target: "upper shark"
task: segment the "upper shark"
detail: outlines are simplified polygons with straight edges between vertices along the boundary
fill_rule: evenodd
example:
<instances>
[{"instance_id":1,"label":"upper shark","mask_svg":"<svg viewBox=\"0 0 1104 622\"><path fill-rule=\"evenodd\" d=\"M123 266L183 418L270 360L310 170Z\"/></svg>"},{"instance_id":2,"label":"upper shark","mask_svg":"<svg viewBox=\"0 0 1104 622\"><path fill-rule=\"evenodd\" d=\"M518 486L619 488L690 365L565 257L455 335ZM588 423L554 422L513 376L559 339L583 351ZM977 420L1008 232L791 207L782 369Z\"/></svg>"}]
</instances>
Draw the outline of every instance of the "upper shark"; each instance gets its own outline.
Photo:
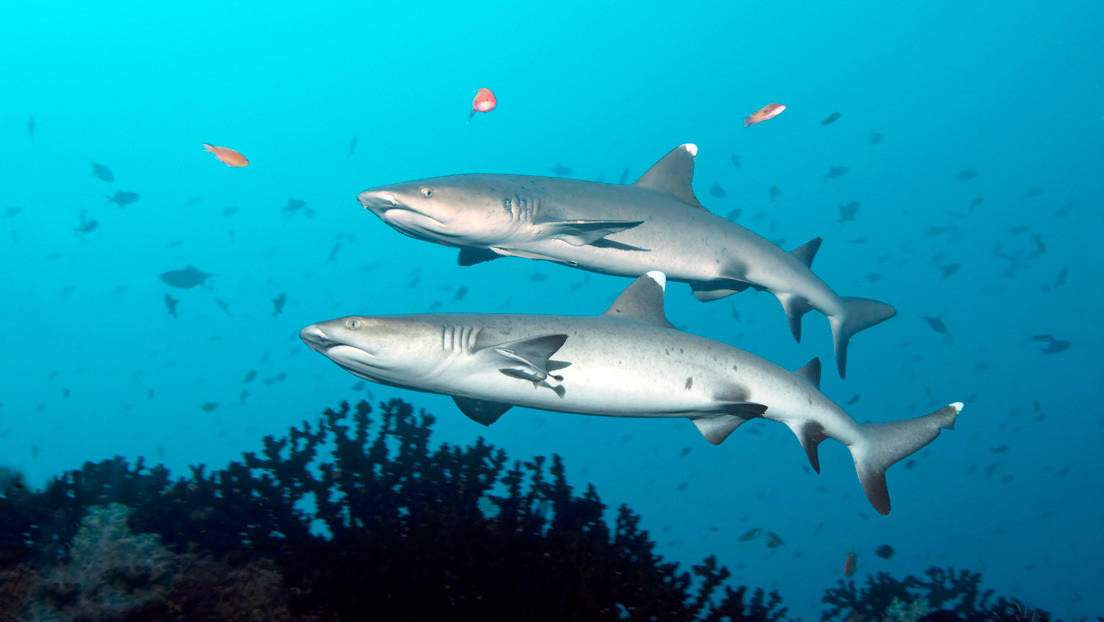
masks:
<instances>
[{"instance_id":1,"label":"upper shark","mask_svg":"<svg viewBox=\"0 0 1104 622\"><path fill-rule=\"evenodd\" d=\"M639 417L689 417L708 441L717 445L748 419L759 417L786 424L797 436L814 468L819 474L818 444L829 437L850 448L861 484L870 502L882 514L890 511L885 469L936 439L941 429L951 429L963 404L956 403L923 417L887 423L858 423L819 390L820 366L818 358L794 373L735 347L679 331L668 322L663 311L664 274L651 271L631 284L604 314L594 317L491 314L432 314L342 318L307 326L299 334L310 347L359 377L382 384L452 396L460 409L474 420L488 426L513 406L595 415Z\"/></svg>"},{"instance_id":2,"label":"upper shark","mask_svg":"<svg viewBox=\"0 0 1104 622\"><path fill-rule=\"evenodd\" d=\"M633 184L625 185L533 176L486 174L453 175L389 185L361 192L359 202L396 230L416 238L459 248L459 264L469 265L503 256L543 259L600 273L636 277L654 269L665 273L669 279L689 283L697 299L708 302L750 288L769 291L781 301L795 339L800 340L802 315L814 308L827 315L831 325L839 374L845 376L847 344L852 335L896 315L892 306L871 299L840 297L809 269L822 240L818 238L788 253L751 231L707 211L693 195L692 180L696 147L687 143L672 150Z\"/></svg>"}]
</instances>

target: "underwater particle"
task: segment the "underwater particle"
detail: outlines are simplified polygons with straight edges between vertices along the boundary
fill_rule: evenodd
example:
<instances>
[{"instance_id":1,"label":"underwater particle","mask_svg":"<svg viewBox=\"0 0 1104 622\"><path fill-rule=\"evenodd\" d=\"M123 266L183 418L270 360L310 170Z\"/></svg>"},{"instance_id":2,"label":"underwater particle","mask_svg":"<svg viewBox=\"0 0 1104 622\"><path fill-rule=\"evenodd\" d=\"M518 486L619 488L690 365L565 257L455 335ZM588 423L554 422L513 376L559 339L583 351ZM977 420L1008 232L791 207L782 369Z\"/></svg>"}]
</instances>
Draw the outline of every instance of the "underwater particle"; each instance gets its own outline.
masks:
<instances>
[{"instance_id":1,"label":"underwater particle","mask_svg":"<svg viewBox=\"0 0 1104 622\"><path fill-rule=\"evenodd\" d=\"M630 170L627 168L622 171L620 178L619 184L623 185L627 183Z\"/></svg>"},{"instance_id":2,"label":"underwater particle","mask_svg":"<svg viewBox=\"0 0 1104 622\"><path fill-rule=\"evenodd\" d=\"M547 168L555 175L561 177L567 176L573 174L573 169L564 165L558 162L553 166Z\"/></svg>"},{"instance_id":3,"label":"underwater particle","mask_svg":"<svg viewBox=\"0 0 1104 622\"><path fill-rule=\"evenodd\" d=\"M740 156L736 154L731 154L730 159L730 161L734 166L739 168L741 166L740 161Z\"/></svg>"},{"instance_id":4,"label":"underwater particle","mask_svg":"<svg viewBox=\"0 0 1104 622\"><path fill-rule=\"evenodd\" d=\"M536 282L541 282L546 281L548 277L543 273L539 271L535 271L529 275L529 280Z\"/></svg>"},{"instance_id":5,"label":"underwater particle","mask_svg":"<svg viewBox=\"0 0 1104 622\"><path fill-rule=\"evenodd\" d=\"M855 573L857 569L857 553L853 551L846 555L843 568L845 577L848 578L852 577Z\"/></svg>"},{"instance_id":6,"label":"underwater particle","mask_svg":"<svg viewBox=\"0 0 1104 622\"><path fill-rule=\"evenodd\" d=\"M947 265L941 267L942 271L940 277L941 279L945 279L957 272L961 265L956 263Z\"/></svg>"},{"instance_id":7,"label":"underwater particle","mask_svg":"<svg viewBox=\"0 0 1104 622\"><path fill-rule=\"evenodd\" d=\"M86 210L82 210L79 225L73 230L79 234L88 233L98 228L99 224L99 221L92 219L88 219Z\"/></svg>"},{"instance_id":8,"label":"underwater particle","mask_svg":"<svg viewBox=\"0 0 1104 622\"><path fill-rule=\"evenodd\" d=\"M745 127L749 127L770 119L776 116L786 109L785 105L775 103L771 103L756 111L743 119Z\"/></svg>"},{"instance_id":9,"label":"underwater particle","mask_svg":"<svg viewBox=\"0 0 1104 622\"><path fill-rule=\"evenodd\" d=\"M220 217L225 217L230 216L238 212L240 208L235 206L224 207L220 214Z\"/></svg>"},{"instance_id":10,"label":"underwater particle","mask_svg":"<svg viewBox=\"0 0 1104 622\"><path fill-rule=\"evenodd\" d=\"M877 145L881 143L884 139L884 135L877 132L875 132L870 135L869 140L870 145Z\"/></svg>"},{"instance_id":11,"label":"underwater particle","mask_svg":"<svg viewBox=\"0 0 1104 622\"><path fill-rule=\"evenodd\" d=\"M858 402L860 398L860 394L855 394L854 396L849 399L846 403L848 405L852 405Z\"/></svg>"},{"instance_id":12,"label":"underwater particle","mask_svg":"<svg viewBox=\"0 0 1104 622\"><path fill-rule=\"evenodd\" d=\"M177 311L177 307L179 300L166 293L164 297L164 302L167 309L167 313L172 317L177 318L178 316Z\"/></svg>"},{"instance_id":13,"label":"underwater particle","mask_svg":"<svg viewBox=\"0 0 1104 622\"><path fill-rule=\"evenodd\" d=\"M357 146L358 141L358 137L353 137L350 142L348 149L347 157L350 158L354 155L355 150Z\"/></svg>"},{"instance_id":14,"label":"underwater particle","mask_svg":"<svg viewBox=\"0 0 1104 622\"><path fill-rule=\"evenodd\" d=\"M1036 198L1040 196L1044 193L1044 189L1040 187L1031 187L1025 192L1025 196L1029 198Z\"/></svg>"},{"instance_id":15,"label":"underwater particle","mask_svg":"<svg viewBox=\"0 0 1104 622\"><path fill-rule=\"evenodd\" d=\"M768 190L769 197L772 202L776 201L780 196L782 194L780 189L776 186L771 186Z\"/></svg>"},{"instance_id":16,"label":"underwater particle","mask_svg":"<svg viewBox=\"0 0 1104 622\"><path fill-rule=\"evenodd\" d=\"M823 176L825 180L838 180L845 174L850 170L847 166L831 166L828 172Z\"/></svg>"},{"instance_id":17,"label":"underwater particle","mask_svg":"<svg viewBox=\"0 0 1104 622\"><path fill-rule=\"evenodd\" d=\"M853 221L855 220L855 216L859 210L861 205L859 201L852 201L846 204L838 206L840 217L836 222L843 223Z\"/></svg>"},{"instance_id":18,"label":"underwater particle","mask_svg":"<svg viewBox=\"0 0 1104 622\"><path fill-rule=\"evenodd\" d=\"M301 211L304 213L307 218L313 218L314 210L308 207L305 201L289 197L288 203L281 209L286 212L289 218Z\"/></svg>"},{"instance_id":19,"label":"underwater particle","mask_svg":"<svg viewBox=\"0 0 1104 622\"><path fill-rule=\"evenodd\" d=\"M30 115L27 120L27 132L30 138L34 139L35 133L36 123L34 115Z\"/></svg>"},{"instance_id":20,"label":"underwater particle","mask_svg":"<svg viewBox=\"0 0 1104 622\"><path fill-rule=\"evenodd\" d=\"M749 541L759 536L763 531L761 528L752 528L740 536L739 539L741 541Z\"/></svg>"},{"instance_id":21,"label":"underwater particle","mask_svg":"<svg viewBox=\"0 0 1104 622\"><path fill-rule=\"evenodd\" d=\"M471 111L468 122L470 123L476 112L489 112L496 108L497 104L497 100L493 92L488 88L480 88L476 90L476 96L473 98Z\"/></svg>"},{"instance_id":22,"label":"underwater particle","mask_svg":"<svg viewBox=\"0 0 1104 622\"><path fill-rule=\"evenodd\" d=\"M212 274L203 272L191 265L189 265L183 269L168 271L160 275L161 280L170 286L183 289L189 289L205 283Z\"/></svg>"},{"instance_id":23,"label":"underwater particle","mask_svg":"<svg viewBox=\"0 0 1104 622\"><path fill-rule=\"evenodd\" d=\"M22 212L24 208L18 207L9 207L3 212L2 216L6 218L12 217Z\"/></svg>"},{"instance_id":24,"label":"underwater particle","mask_svg":"<svg viewBox=\"0 0 1104 622\"><path fill-rule=\"evenodd\" d=\"M453 299L458 301L462 301L468 292L468 287L465 285L460 285L457 289L453 297Z\"/></svg>"},{"instance_id":25,"label":"underwater particle","mask_svg":"<svg viewBox=\"0 0 1104 622\"><path fill-rule=\"evenodd\" d=\"M228 147L214 146L206 143L202 143L204 150L215 155L218 160L231 167L243 167L251 164L246 157L236 150Z\"/></svg>"},{"instance_id":26,"label":"underwater particle","mask_svg":"<svg viewBox=\"0 0 1104 622\"><path fill-rule=\"evenodd\" d=\"M771 532L767 532L767 548L773 549L781 547L785 543L778 534Z\"/></svg>"},{"instance_id":27,"label":"underwater particle","mask_svg":"<svg viewBox=\"0 0 1104 622\"><path fill-rule=\"evenodd\" d=\"M279 316L282 312L287 300L287 296L286 293L281 293L278 297L271 299L274 307L273 313L273 317Z\"/></svg>"},{"instance_id":28,"label":"underwater particle","mask_svg":"<svg viewBox=\"0 0 1104 622\"><path fill-rule=\"evenodd\" d=\"M137 201L140 195L136 193L122 190L117 190L115 195L107 197L109 203L114 202L118 204L120 208L122 208Z\"/></svg>"},{"instance_id":29,"label":"underwater particle","mask_svg":"<svg viewBox=\"0 0 1104 622\"><path fill-rule=\"evenodd\" d=\"M724 198L726 195L726 193L719 183L714 183L709 192L710 195L719 198Z\"/></svg>"},{"instance_id":30,"label":"underwater particle","mask_svg":"<svg viewBox=\"0 0 1104 622\"><path fill-rule=\"evenodd\" d=\"M927 316L920 316L929 326L934 332L941 334L946 334L948 331L947 327L941 319L937 317Z\"/></svg>"},{"instance_id":31,"label":"underwater particle","mask_svg":"<svg viewBox=\"0 0 1104 622\"><path fill-rule=\"evenodd\" d=\"M23 474L9 467L0 466L0 497L13 490L23 490L26 486Z\"/></svg>"},{"instance_id":32,"label":"underwater particle","mask_svg":"<svg viewBox=\"0 0 1104 622\"><path fill-rule=\"evenodd\" d=\"M895 551L893 547L887 544L883 544L876 548L875 553L878 556L884 559L891 559L895 553Z\"/></svg>"},{"instance_id":33,"label":"underwater particle","mask_svg":"<svg viewBox=\"0 0 1104 622\"><path fill-rule=\"evenodd\" d=\"M104 165L92 162L90 164L92 168L91 175L96 177L106 182L110 183L114 181L114 177L109 168Z\"/></svg>"},{"instance_id":34,"label":"underwater particle","mask_svg":"<svg viewBox=\"0 0 1104 622\"><path fill-rule=\"evenodd\" d=\"M219 404L218 402L206 402L200 406L200 409L204 411L209 413L218 408Z\"/></svg>"},{"instance_id":35,"label":"underwater particle","mask_svg":"<svg viewBox=\"0 0 1104 622\"><path fill-rule=\"evenodd\" d=\"M1032 338L1036 341L1047 342L1047 344L1042 351L1045 354L1055 354L1063 352L1069 349L1073 345L1069 341L1058 339L1050 335L1036 335Z\"/></svg>"},{"instance_id":36,"label":"underwater particle","mask_svg":"<svg viewBox=\"0 0 1104 622\"><path fill-rule=\"evenodd\" d=\"M823 120L821 122L822 125L828 125L833 123L838 120L842 115L838 112L833 112L827 117Z\"/></svg>"},{"instance_id":37,"label":"underwater particle","mask_svg":"<svg viewBox=\"0 0 1104 622\"><path fill-rule=\"evenodd\" d=\"M232 315L229 306L228 302L227 302L221 298L216 297L215 300L216 305L227 315Z\"/></svg>"},{"instance_id":38,"label":"underwater particle","mask_svg":"<svg viewBox=\"0 0 1104 622\"><path fill-rule=\"evenodd\" d=\"M971 169L965 169L955 174L955 179L965 182L973 179L978 176L978 171Z\"/></svg>"}]
</instances>

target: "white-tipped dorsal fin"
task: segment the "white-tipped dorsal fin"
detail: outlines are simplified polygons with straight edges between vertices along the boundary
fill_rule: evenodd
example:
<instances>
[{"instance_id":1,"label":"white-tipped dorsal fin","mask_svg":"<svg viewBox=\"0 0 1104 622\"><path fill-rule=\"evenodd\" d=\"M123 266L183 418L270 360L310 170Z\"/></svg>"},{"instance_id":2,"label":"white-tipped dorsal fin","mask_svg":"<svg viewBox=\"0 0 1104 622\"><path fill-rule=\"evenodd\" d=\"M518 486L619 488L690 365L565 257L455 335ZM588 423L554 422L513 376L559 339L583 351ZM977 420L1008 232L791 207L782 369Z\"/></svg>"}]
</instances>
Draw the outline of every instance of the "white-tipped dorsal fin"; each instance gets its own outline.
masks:
<instances>
[{"instance_id":1,"label":"white-tipped dorsal fin","mask_svg":"<svg viewBox=\"0 0 1104 622\"><path fill-rule=\"evenodd\" d=\"M692 188L695 157L697 152L697 147L692 144L684 144L672 150L651 167L644 175L633 184L636 187L650 190L672 196L694 207L705 209L695 197Z\"/></svg>"},{"instance_id":2,"label":"white-tipped dorsal fin","mask_svg":"<svg viewBox=\"0 0 1104 622\"><path fill-rule=\"evenodd\" d=\"M663 302L666 278L662 272L652 271L638 278L627 288L620 295L603 315L646 322L664 327L673 328L665 316Z\"/></svg>"}]
</instances>

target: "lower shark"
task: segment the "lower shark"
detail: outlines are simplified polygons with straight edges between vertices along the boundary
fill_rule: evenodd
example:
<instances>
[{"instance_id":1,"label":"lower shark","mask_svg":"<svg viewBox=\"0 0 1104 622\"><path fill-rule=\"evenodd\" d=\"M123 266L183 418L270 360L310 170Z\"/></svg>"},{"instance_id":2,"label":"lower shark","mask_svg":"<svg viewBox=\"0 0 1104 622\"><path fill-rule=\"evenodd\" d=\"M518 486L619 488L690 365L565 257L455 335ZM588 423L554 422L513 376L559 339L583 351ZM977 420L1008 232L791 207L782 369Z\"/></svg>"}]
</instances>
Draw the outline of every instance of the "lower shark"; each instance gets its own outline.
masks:
<instances>
[{"instance_id":1,"label":"lower shark","mask_svg":"<svg viewBox=\"0 0 1104 622\"><path fill-rule=\"evenodd\" d=\"M709 212L696 199L691 186L697 147L688 143L672 150L633 184L625 185L543 177L488 174L455 175L389 185L361 192L357 200L393 228L411 237L459 248L459 264L469 265L505 256L541 259L596 272L635 278L651 270L663 271L671 280L689 283L697 299L709 302L750 288L773 293L783 305L794 338L800 342L802 315L815 308L830 319L839 376L845 377L847 345L854 334L895 316L893 306L869 299L839 296L810 270L822 238L817 238L788 253L752 231Z\"/></svg>"},{"instance_id":2,"label":"lower shark","mask_svg":"<svg viewBox=\"0 0 1104 622\"><path fill-rule=\"evenodd\" d=\"M785 424L796 434L814 470L819 473L818 445L829 437L849 447L865 494L878 513L888 514L891 508L885 476L886 469L933 441L943 429L951 429L963 405L957 402L926 416L888 423L858 423L819 390L820 364L816 358L794 373L735 347L677 330L667 321L662 304L666 280L661 272L650 272L634 281L600 317L500 314L430 314L341 318L305 327L299 334L306 344L360 378L385 385L452 396L460 410L480 424L489 425L514 406L590 415L630 417L688 417L710 443L719 444L748 419L761 418Z\"/></svg>"}]
</instances>

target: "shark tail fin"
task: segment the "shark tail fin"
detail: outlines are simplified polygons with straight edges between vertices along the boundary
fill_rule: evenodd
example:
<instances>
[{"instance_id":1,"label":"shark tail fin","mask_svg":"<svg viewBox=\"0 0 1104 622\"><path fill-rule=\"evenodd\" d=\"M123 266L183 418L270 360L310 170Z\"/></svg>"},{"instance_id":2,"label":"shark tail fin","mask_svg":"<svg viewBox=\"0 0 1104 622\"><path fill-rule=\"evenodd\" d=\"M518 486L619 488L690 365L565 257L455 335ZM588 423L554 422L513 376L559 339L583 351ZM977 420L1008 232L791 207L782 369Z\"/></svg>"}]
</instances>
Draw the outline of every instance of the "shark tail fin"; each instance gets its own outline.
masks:
<instances>
[{"instance_id":1,"label":"shark tail fin","mask_svg":"<svg viewBox=\"0 0 1104 622\"><path fill-rule=\"evenodd\" d=\"M844 308L843 314L829 317L833 334L835 355L840 378L845 378L847 349L850 339L854 334L878 324L895 316L897 312L891 305L870 299L851 297L841 297Z\"/></svg>"},{"instance_id":2,"label":"shark tail fin","mask_svg":"<svg viewBox=\"0 0 1104 622\"><path fill-rule=\"evenodd\" d=\"M861 424L861 436L857 442L849 446L860 482L869 501L880 514L888 515L890 511L890 502L885 476L885 472L890 466L914 453L934 440L943 429L953 429L955 421L964 406L959 401L930 414L918 418L886 423L871 423Z\"/></svg>"}]
</instances>

